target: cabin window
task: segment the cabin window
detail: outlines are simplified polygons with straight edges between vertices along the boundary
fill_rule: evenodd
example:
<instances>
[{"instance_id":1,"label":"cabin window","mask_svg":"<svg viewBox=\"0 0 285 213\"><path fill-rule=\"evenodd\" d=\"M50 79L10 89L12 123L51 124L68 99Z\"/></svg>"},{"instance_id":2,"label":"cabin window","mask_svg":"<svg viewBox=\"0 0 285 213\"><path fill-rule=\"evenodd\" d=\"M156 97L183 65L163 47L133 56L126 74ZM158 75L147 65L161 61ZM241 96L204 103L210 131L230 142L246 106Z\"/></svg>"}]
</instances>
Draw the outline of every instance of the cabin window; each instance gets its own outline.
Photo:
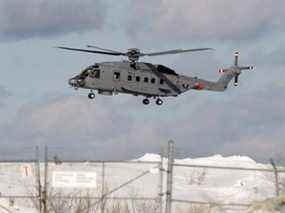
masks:
<instances>
[{"instance_id":1,"label":"cabin window","mask_svg":"<svg viewBox=\"0 0 285 213\"><path fill-rule=\"evenodd\" d=\"M156 80L157 79L153 78L151 79L151 83L155 84Z\"/></svg>"},{"instance_id":2,"label":"cabin window","mask_svg":"<svg viewBox=\"0 0 285 213\"><path fill-rule=\"evenodd\" d=\"M160 79L160 84L163 85L164 84L164 80L162 79Z\"/></svg>"},{"instance_id":3,"label":"cabin window","mask_svg":"<svg viewBox=\"0 0 285 213\"><path fill-rule=\"evenodd\" d=\"M120 72L114 72L114 77L113 75L114 79L115 80L120 80Z\"/></svg>"},{"instance_id":4,"label":"cabin window","mask_svg":"<svg viewBox=\"0 0 285 213\"><path fill-rule=\"evenodd\" d=\"M140 82L140 76L136 76L136 81L139 82Z\"/></svg>"},{"instance_id":5,"label":"cabin window","mask_svg":"<svg viewBox=\"0 0 285 213\"><path fill-rule=\"evenodd\" d=\"M132 76L130 75L128 75L128 81L132 81Z\"/></svg>"},{"instance_id":6,"label":"cabin window","mask_svg":"<svg viewBox=\"0 0 285 213\"><path fill-rule=\"evenodd\" d=\"M149 78L147 77L145 77L144 80L145 83L148 83L149 82Z\"/></svg>"}]
</instances>

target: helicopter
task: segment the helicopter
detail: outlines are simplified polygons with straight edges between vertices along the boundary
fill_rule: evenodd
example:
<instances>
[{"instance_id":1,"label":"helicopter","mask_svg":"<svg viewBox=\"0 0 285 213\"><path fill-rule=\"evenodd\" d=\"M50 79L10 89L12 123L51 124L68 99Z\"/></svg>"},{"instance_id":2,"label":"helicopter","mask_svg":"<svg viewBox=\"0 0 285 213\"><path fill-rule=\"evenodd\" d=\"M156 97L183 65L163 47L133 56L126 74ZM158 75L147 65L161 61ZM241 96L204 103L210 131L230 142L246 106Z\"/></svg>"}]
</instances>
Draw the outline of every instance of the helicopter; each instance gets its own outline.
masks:
<instances>
[{"instance_id":1,"label":"helicopter","mask_svg":"<svg viewBox=\"0 0 285 213\"><path fill-rule=\"evenodd\" d=\"M176 97L185 92L191 90L204 90L221 92L226 90L230 82L234 79L234 85L238 87L239 75L245 70L252 70L254 66L239 66L239 52L235 52L234 59L234 65L228 68L218 70L221 74L220 78L216 81L210 81L194 77L179 74L169 67L159 64L155 64L144 62L139 62L139 58L146 56L154 56L192 52L214 50L211 48L185 49L177 49L165 51L146 53L141 52L139 48L133 48L129 49L125 52L107 49L92 45L87 45L87 49L82 49L59 46L58 48L72 51L76 51L96 54L100 54L116 56L126 56L129 60L119 61L115 61L95 63L82 70L81 73L71 78L68 82L70 86L76 89L82 88L90 90L88 97L93 100L95 96L94 90L98 90L98 94L111 96L121 93L144 97L142 101L144 105L150 105L150 100L152 97L157 105L162 105L163 101L162 98L171 97Z\"/></svg>"}]
</instances>

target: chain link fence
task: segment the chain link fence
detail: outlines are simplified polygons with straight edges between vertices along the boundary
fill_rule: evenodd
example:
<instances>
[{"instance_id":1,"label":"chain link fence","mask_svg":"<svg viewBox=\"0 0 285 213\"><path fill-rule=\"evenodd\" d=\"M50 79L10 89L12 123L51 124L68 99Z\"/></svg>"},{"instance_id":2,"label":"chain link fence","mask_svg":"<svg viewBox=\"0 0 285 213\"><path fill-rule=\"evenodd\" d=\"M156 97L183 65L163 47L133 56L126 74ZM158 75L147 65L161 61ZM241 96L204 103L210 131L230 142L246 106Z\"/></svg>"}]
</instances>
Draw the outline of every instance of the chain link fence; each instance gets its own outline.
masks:
<instances>
[{"instance_id":1,"label":"chain link fence","mask_svg":"<svg viewBox=\"0 0 285 213\"><path fill-rule=\"evenodd\" d=\"M61 160L58 156L48 157L51 155L46 147L44 157L42 161L37 147L34 159L16 160L5 159L0 162L0 213L2 207L8 209L17 209L17 207L23 206L28 209L35 209L35 212L54 213L72 212L76 213L87 212L98 212L102 213L119 212L135 212L139 213L150 212L157 213L162 212L163 201L162 185L163 187L162 161L111 161Z\"/></svg>"},{"instance_id":2,"label":"chain link fence","mask_svg":"<svg viewBox=\"0 0 285 213\"><path fill-rule=\"evenodd\" d=\"M220 166L216 164L206 164L182 163L174 160L174 143L170 141L166 159L161 156L160 160L152 161L111 161L61 160L59 156L53 156L46 148L42 159L38 147L28 160L14 160L6 159L0 161L0 212L15 212L18 208L24 212L47 213L63 213L67 212L76 213L89 213L93 212L104 213L171 213L244 212L255 202L278 196L284 192L285 176L285 169L275 165L256 168L232 166ZM258 181L264 181L259 185Z\"/></svg>"}]
</instances>

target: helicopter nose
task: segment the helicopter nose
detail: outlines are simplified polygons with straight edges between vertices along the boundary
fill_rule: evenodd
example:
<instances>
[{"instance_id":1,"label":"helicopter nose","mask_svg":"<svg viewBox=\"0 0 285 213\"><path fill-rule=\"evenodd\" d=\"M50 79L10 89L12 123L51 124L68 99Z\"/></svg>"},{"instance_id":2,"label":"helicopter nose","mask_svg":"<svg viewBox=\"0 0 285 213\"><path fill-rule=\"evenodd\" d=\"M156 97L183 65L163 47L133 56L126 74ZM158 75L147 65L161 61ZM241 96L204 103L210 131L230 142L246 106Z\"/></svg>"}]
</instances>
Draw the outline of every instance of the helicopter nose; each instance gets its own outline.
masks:
<instances>
[{"instance_id":1,"label":"helicopter nose","mask_svg":"<svg viewBox=\"0 0 285 213\"><path fill-rule=\"evenodd\" d=\"M78 83L76 79L72 78L71 79L70 78L68 82L70 86L75 87L79 84Z\"/></svg>"}]
</instances>

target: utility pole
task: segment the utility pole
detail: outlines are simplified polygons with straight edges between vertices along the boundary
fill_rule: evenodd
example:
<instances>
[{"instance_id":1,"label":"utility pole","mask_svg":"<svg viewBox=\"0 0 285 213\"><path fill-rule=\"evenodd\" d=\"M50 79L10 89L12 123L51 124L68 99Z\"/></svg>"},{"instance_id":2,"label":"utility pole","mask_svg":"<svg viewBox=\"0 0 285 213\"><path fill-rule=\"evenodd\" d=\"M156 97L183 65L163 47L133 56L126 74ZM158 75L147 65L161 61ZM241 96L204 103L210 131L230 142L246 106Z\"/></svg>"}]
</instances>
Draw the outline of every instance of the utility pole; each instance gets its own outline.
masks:
<instances>
[{"instance_id":1,"label":"utility pole","mask_svg":"<svg viewBox=\"0 0 285 213\"><path fill-rule=\"evenodd\" d=\"M275 181L275 185L276 195L278 198L279 194L279 190L280 192L279 186L279 182L278 171L275 163L273 159L271 158L270 157L270 162L274 170Z\"/></svg>"},{"instance_id":2,"label":"utility pole","mask_svg":"<svg viewBox=\"0 0 285 213\"><path fill-rule=\"evenodd\" d=\"M163 174L164 170L163 165L163 148L161 151L160 157L159 172L159 177L160 175L159 180L160 178L159 183L159 202L160 204L159 209L159 213L162 213L163 211L163 194L164 196L163 191Z\"/></svg>"},{"instance_id":3,"label":"utility pole","mask_svg":"<svg viewBox=\"0 0 285 213\"><path fill-rule=\"evenodd\" d=\"M167 177L167 183L166 200L166 204L165 213L171 213L172 205L172 195L173 177L173 172L174 154L174 143L172 140L168 142L168 160Z\"/></svg>"},{"instance_id":4,"label":"utility pole","mask_svg":"<svg viewBox=\"0 0 285 213\"><path fill-rule=\"evenodd\" d=\"M41 182L40 165L40 157L39 148L40 147L36 146L35 167L36 180L37 190L37 198L39 202L39 207L38 205L39 211L41 213L42 213L42 193Z\"/></svg>"},{"instance_id":5,"label":"utility pole","mask_svg":"<svg viewBox=\"0 0 285 213\"><path fill-rule=\"evenodd\" d=\"M105 197L105 163L103 160L102 165L102 182L101 197L101 213L104 213L105 211L105 200L106 202Z\"/></svg>"}]
</instances>

